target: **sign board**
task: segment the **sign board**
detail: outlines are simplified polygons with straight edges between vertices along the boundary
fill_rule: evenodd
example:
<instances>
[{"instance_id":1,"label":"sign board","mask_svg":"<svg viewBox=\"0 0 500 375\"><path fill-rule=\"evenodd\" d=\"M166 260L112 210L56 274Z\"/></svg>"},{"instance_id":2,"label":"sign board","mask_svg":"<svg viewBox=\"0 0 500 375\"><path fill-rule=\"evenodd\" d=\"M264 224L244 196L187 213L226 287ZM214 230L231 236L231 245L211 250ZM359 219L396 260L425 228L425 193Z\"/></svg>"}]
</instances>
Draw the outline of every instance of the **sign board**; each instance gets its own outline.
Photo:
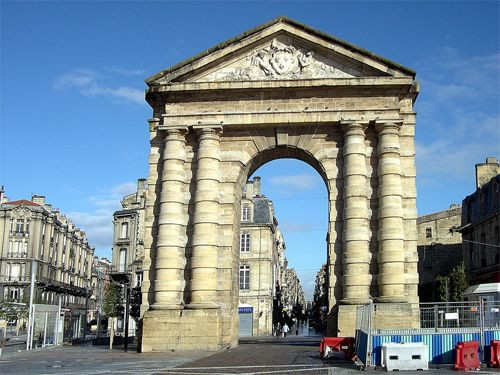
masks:
<instances>
[{"instance_id":1,"label":"sign board","mask_svg":"<svg viewBox=\"0 0 500 375\"><path fill-rule=\"evenodd\" d=\"M238 307L238 313L252 313L253 311L253 307Z\"/></svg>"},{"instance_id":2,"label":"sign board","mask_svg":"<svg viewBox=\"0 0 500 375\"><path fill-rule=\"evenodd\" d=\"M455 320L459 319L459 314L455 312L456 313L445 313L445 319L448 320Z\"/></svg>"}]
</instances>

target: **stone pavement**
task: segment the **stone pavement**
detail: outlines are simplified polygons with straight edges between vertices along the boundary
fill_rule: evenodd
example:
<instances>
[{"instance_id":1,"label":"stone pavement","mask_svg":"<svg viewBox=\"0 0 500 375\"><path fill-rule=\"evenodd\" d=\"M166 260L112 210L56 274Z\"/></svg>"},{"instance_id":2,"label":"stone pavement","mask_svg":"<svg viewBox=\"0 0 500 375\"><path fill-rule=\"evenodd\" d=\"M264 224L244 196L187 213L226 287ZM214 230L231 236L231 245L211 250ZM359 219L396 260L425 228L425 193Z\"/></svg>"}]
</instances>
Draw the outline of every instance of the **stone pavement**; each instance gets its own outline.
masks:
<instances>
[{"instance_id":1,"label":"stone pavement","mask_svg":"<svg viewBox=\"0 0 500 375\"><path fill-rule=\"evenodd\" d=\"M242 339L238 347L213 353L197 351L191 351L160 353L137 353L133 351L124 352L118 348L111 351L105 346L82 345L20 353L0 358L0 375L50 375L55 374L64 375L144 374L149 375L171 375L175 374L188 375L215 374L285 374L302 375L306 374L319 375L334 374L338 375L359 374L359 369L352 363L341 360L322 361L319 356L319 337L301 337L293 336L285 339L265 337ZM426 374L451 373L450 366L429 370ZM491 375L494 369L485 369L474 373ZM368 370L374 375L381 374L380 370ZM409 371L404 374L415 375L417 371Z\"/></svg>"}]
</instances>

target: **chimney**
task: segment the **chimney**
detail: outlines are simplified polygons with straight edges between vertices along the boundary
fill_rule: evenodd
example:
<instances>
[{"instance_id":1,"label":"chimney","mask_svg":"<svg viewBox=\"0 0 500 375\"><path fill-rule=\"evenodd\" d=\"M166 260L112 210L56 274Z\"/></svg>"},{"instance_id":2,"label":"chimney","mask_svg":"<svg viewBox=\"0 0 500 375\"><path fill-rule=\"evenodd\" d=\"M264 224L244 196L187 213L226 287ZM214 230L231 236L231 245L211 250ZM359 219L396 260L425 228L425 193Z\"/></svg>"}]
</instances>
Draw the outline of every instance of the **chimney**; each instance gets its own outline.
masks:
<instances>
[{"instance_id":1,"label":"chimney","mask_svg":"<svg viewBox=\"0 0 500 375\"><path fill-rule=\"evenodd\" d=\"M137 182L137 190L138 192L147 190L147 179L143 178L139 178Z\"/></svg>"},{"instance_id":2,"label":"chimney","mask_svg":"<svg viewBox=\"0 0 500 375\"><path fill-rule=\"evenodd\" d=\"M261 177L257 176L253 178L253 196L259 197L261 194Z\"/></svg>"},{"instance_id":3,"label":"chimney","mask_svg":"<svg viewBox=\"0 0 500 375\"><path fill-rule=\"evenodd\" d=\"M32 199L31 200L32 202L43 206L44 204L45 206L45 196L39 195L32 195Z\"/></svg>"},{"instance_id":4,"label":"chimney","mask_svg":"<svg viewBox=\"0 0 500 375\"><path fill-rule=\"evenodd\" d=\"M496 157L487 157L485 163L476 164L475 168L476 170L476 188L479 188L484 185L488 182L494 177L500 174L500 165L498 162Z\"/></svg>"},{"instance_id":5,"label":"chimney","mask_svg":"<svg viewBox=\"0 0 500 375\"><path fill-rule=\"evenodd\" d=\"M0 189L0 205L4 203L8 202L8 198L5 196L5 192L3 184Z\"/></svg>"}]
</instances>

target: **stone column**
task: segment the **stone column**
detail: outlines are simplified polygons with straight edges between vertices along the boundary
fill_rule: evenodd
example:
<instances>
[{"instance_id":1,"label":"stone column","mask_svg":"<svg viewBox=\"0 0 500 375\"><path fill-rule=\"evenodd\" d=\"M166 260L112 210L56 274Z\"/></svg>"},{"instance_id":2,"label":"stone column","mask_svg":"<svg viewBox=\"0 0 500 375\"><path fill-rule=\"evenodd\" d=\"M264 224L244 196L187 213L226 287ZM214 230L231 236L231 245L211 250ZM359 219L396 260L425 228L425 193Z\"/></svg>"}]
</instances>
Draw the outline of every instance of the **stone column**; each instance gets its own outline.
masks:
<instances>
[{"instance_id":1,"label":"stone column","mask_svg":"<svg viewBox=\"0 0 500 375\"><path fill-rule=\"evenodd\" d=\"M184 270L186 262L185 255L185 238L186 234L184 205L185 201L185 173L184 169L186 156L185 146L186 142L185 135L186 127L166 129L165 145L162 157L163 161L163 167L161 181L160 208L158 224L158 233L156 247L155 271L156 277L154 284L154 290L153 309L180 309L184 306L183 295L185 285Z\"/></svg>"},{"instance_id":2,"label":"stone column","mask_svg":"<svg viewBox=\"0 0 500 375\"><path fill-rule=\"evenodd\" d=\"M344 160L344 202L343 217L344 221L343 236L343 298L340 303L347 304L357 304L366 303L369 299L369 292L371 280L369 268L371 255L369 249L370 236L368 202L365 134L366 124L355 122L342 121L341 125L344 133L344 146L343 150Z\"/></svg>"},{"instance_id":3,"label":"stone column","mask_svg":"<svg viewBox=\"0 0 500 375\"><path fill-rule=\"evenodd\" d=\"M377 120L375 128L378 133L378 172L379 180L378 195L379 199L378 216L378 241L379 245L378 256L379 273L378 275L379 295L378 302L405 302L404 235L401 175L399 132L401 126L400 122Z\"/></svg>"},{"instance_id":4,"label":"stone column","mask_svg":"<svg viewBox=\"0 0 500 375\"><path fill-rule=\"evenodd\" d=\"M188 307L193 308L218 308L217 297L217 274L219 242L219 195L220 173L220 135L223 128L219 127L206 127L198 128L199 144L197 152L196 188L194 200L195 204L194 212L192 246L191 273L190 289L191 293L191 302Z\"/></svg>"}]
</instances>

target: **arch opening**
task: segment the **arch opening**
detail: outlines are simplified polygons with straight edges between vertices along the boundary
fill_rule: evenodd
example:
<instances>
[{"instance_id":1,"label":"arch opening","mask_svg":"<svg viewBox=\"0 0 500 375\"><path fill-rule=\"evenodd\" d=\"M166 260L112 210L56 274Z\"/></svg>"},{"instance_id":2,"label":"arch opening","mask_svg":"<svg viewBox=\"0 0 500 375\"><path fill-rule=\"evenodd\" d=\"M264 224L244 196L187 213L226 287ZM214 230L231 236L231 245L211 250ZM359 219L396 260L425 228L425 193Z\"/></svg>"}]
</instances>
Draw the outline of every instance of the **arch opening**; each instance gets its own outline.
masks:
<instances>
[{"instance_id":1,"label":"arch opening","mask_svg":"<svg viewBox=\"0 0 500 375\"><path fill-rule=\"evenodd\" d=\"M249 335L247 312L249 305L254 305L253 334L276 334L285 323L293 325L292 332L303 336L311 334L327 334L327 319L328 331L335 332L335 317L328 313L335 302L334 290L339 288L336 281L342 275L333 275L333 286L328 283L327 269L335 269L328 264L332 258L335 263L337 256L329 257L334 247L330 242L330 230L339 219L330 215L341 210L331 210L329 182L324 167L311 153L298 147L282 146L274 146L259 152L241 169L235 188L235 214L240 213L234 233L234 243L239 245L235 250L238 260L236 270L238 274L238 300L240 323L240 335ZM267 273L261 271L263 265L253 259L248 249L258 245L262 251L262 230L257 230L259 224L244 222L249 205L255 213L258 208L253 205L256 200L270 205L275 222L266 230L279 244L274 249L276 257L283 256L281 274L273 280L262 276ZM248 272L259 280L253 280L253 286L258 285L258 289L270 282L276 287L271 293L273 299L269 301L268 295L254 295L242 287L249 287L245 283ZM284 294L290 293L294 299L298 295L285 289L286 277L293 283L295 276L304 295L304 300L290 302ZM268 252L263 258L261 253L255 256L261 259L265 258L273 268L273 254ZM258 238L253 240L252 230ZM280 249L281 242L284 249Z\"/></svg>"}]
</instances>

